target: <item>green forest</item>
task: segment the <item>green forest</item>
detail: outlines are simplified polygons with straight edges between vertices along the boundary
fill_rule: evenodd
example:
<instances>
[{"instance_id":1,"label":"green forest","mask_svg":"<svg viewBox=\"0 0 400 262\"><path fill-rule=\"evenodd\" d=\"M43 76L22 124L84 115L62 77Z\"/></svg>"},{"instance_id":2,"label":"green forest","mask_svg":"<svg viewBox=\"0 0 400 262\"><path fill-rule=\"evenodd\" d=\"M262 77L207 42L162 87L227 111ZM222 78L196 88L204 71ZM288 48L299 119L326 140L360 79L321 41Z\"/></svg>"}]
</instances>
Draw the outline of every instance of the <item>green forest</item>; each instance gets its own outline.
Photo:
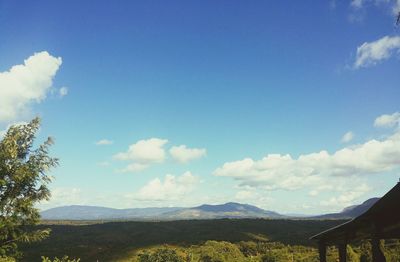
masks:
<instances>
[{"instance_id":1,"label":"green forest","mask_svg":"<svg viewBox=\"0 0 400 262\"><path fill-rule=\"evenodd\" d=\"M42 261L42 257L48 258L47 262L52 261L56 257L63 261L72 261L76 259L83 261L138 261L142 262L183 261L299 261L318 261L317 243L308 238L314 234L343 222L342 220L278 220L256 219L222 219L218 220L201 220L146 222L125 221L115 222L83 221L48 221L38 226L39 229L48 228L52 230L50 236L44 241L21 245L22 256L20 261ZM348 261L372 261L370 243L366 241L348 245ZM400 261L400 242L388 239L383 245L388 261ZM336 247L329 247L328 252L328 261L335 261L339 258ZM61 259L67 255L70 259Z\"/></svg>"}]
</instances>

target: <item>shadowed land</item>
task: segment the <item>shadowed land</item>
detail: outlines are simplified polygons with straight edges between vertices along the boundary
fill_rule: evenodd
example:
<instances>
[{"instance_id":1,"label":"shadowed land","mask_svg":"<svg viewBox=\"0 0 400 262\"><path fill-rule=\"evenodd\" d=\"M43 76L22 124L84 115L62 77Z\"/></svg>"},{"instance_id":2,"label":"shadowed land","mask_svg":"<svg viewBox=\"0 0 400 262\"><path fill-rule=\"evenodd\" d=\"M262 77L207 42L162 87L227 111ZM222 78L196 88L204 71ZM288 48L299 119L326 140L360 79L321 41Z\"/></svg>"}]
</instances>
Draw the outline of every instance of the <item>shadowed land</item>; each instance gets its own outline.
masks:
<instances>
[{"instance_id":1,"label":"shadowed land","mask_svg":"<svg viewBox=\"0 0 400 262\"><path fill-rule=\"evenodd\" d=\"M112 222L93 224L89 221L85 222L77 222L76 226L73 221L64 221L62 225L40 225L40 227L48 227L52 229L52 233L48 239L22 247L24 255L23 261L39 261L40 256L59 257L67 253L70 257L79 257L84 261L112 261L123 259L129 253L137 249L165 244L183 246L189 246L195 244L201 244L208 240L228 241L233 243L241 241L270 241L293 245L315 246L314 242L310 241L309 237L327 228L343 223L343 220L317 220L313 221L291 220L239 219L241 220L220 219L222 220L195 220L152 222Z\"/></svg>"}]
</instances>

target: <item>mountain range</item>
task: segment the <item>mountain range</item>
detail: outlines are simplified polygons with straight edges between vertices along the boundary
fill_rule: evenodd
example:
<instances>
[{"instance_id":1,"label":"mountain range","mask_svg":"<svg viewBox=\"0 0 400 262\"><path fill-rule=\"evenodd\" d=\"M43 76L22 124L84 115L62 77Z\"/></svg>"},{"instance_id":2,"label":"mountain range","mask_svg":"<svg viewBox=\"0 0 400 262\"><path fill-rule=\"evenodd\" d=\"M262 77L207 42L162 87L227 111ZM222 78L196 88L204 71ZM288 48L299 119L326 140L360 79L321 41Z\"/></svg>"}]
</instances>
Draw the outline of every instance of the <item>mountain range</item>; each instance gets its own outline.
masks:
<instances>
[{"instance_id":1,"label":"mountain range","mask_svg":"<svg viewBox=\"0 0 400 262\"><path fill-rule=\"evenodd\" d=\"M355 205L344 208L341 212L337 213L326 214L312 217L312 218L319 219L350 219L358 216L364 213L365 212L381 198L370 198L359 205Z\"/></svg>"},{"instance_id":2,"label":"mountain range","mask_svg":"<svg viewBox=\"0 0 400 262\"><path fill-rule=\"evenodd\" d=\"M315 216L295 216L283 215L276 212L262 209L252 205L231 202L218 205L203 205L189 208L175 207L147 208L116 209L104 207L75 205L52 208L41 212L42 219L47 220L174 220L197 219L243 218L259 218L276 219L280 218L287 219L351 219L363 213L371 207L380 198L371 198L361 204L348 207L337 213L326 214Z\"/></svg>"}]
</instances>

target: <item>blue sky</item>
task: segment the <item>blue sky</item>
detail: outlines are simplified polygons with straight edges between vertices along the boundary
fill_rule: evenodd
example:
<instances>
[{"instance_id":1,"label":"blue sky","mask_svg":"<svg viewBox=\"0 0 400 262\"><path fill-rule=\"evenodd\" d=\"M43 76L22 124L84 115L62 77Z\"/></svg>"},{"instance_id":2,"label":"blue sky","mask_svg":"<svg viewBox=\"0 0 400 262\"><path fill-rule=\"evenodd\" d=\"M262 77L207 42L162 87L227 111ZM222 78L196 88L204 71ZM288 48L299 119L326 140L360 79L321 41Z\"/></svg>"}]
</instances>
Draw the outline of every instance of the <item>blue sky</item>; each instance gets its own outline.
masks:
<instances>
[{"instance_id":1,"label":"blue sky","mask_svg":"<svg viewBox=\"0 0 400 262\"><path fill-rule=\"evenodd\" d=\"M40 116L43 122L38 139L53 136L57 141L51 153L61 159L60 166L51 173L54 177L52 201L40 204L41 208L72 204L100 205L113 207L184 206L233 201L253 204L279 212L314 213L336 211L374 196L381 196L394 185L400 176L399 100L400 96L399 81L400 29L394 26L396 12L400 6L398 1L365 0L361 1L195 1L121 1L112 4L108 1L85 2L79 1L0 1L0 130L5 130L8 125Z\"/></svg>"}]
</instances>

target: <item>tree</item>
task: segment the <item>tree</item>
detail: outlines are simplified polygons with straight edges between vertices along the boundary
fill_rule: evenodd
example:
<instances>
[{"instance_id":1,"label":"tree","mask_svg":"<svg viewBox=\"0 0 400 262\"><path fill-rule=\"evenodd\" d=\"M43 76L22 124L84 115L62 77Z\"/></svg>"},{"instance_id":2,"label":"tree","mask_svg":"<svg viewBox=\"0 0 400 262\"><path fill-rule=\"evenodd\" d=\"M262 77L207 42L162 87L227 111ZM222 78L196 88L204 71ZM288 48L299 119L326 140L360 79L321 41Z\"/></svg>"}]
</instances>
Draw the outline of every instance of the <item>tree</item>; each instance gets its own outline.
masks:
<instances>
[{"instance_id":1,"label":"tree","mask_svg":"<svg viewBox=\"0 0 400 262\"><path fill-rule=\"evenodd\" d=\"M50 169L58 165L58 159L50 157L48 150L54 141L50 138L33 150L33 145L36 133L40 126L40 118L35 118L30 123L22 125L15 125L9 128L0 143L0 257L17 257L20 255L17 248L17 244L21 242L32 242L41 240L49 235L50 230L46 229L39 230L32 227L39 222L40 217L39 210L35 208L35 204L43 200L48 200L50 196L50 192L47 186L52 178L47 174Z\"/></svg>"},{"instance_id":2,"label":"tree","mask_svg":"<svg viewBox=\"0 0 400 262\"><path fill-rule=\"evenodd\" d=\"M141 255L140 256L139 261L142 262L184 262L184 259L179 256L174 249L163 248L161 249L157 249L155 252L151 253L145 253Z\"/></svg>"}]
</instances>

